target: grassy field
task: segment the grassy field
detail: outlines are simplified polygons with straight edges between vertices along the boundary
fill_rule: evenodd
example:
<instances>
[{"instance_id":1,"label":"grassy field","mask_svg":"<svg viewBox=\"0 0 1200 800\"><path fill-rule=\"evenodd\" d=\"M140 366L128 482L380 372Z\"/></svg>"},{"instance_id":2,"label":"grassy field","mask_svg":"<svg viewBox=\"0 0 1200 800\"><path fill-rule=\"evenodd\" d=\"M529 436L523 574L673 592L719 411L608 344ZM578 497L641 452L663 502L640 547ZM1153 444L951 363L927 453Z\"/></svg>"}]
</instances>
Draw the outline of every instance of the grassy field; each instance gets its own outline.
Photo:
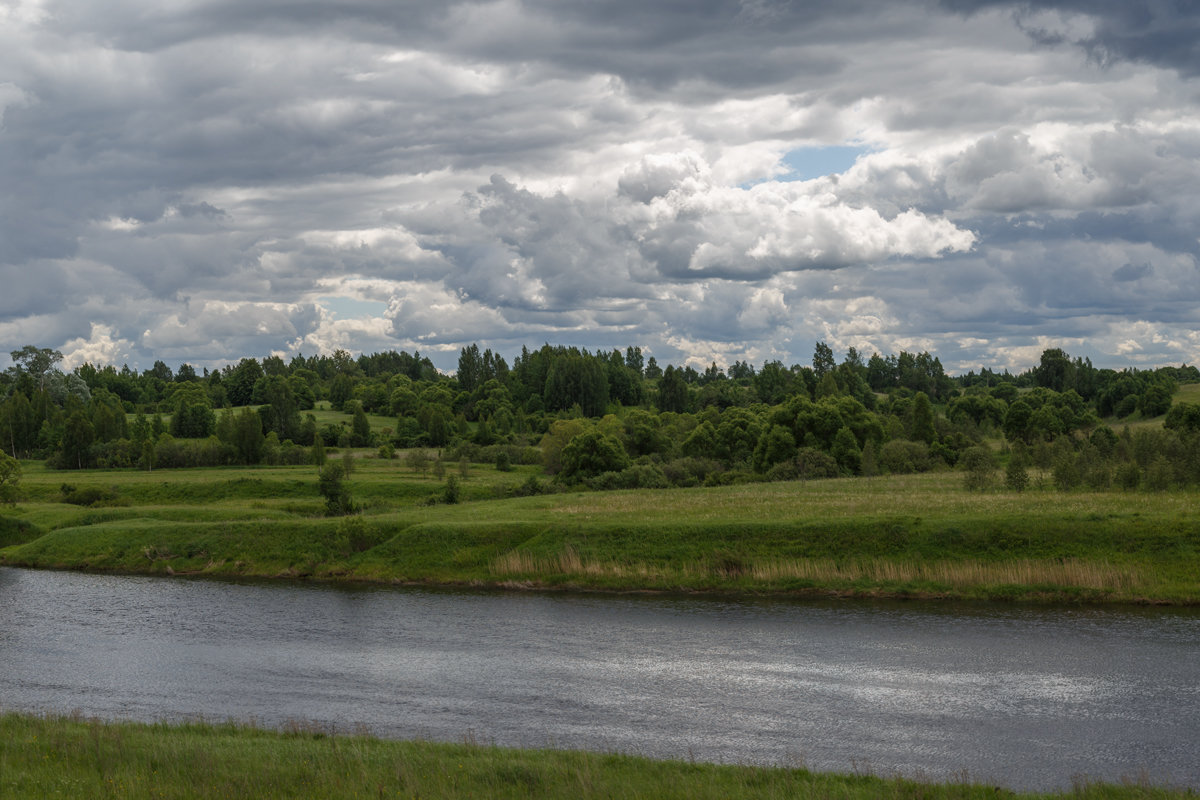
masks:
<instances>
[{"instance_id":1,"label":"grassy field","mask_svg":"<svg viewBox=\"0 0 1200 800\"><path fill-rule=\"evenodd\" d=\"M0 713L0 796L10 800L56 797L87 798L427 798L697 798L929 798L1106 798L1111 800L1188 797L1194 794L1135 783L1116 785L1080 783L1062 794L1027 794L966 782L940 784L895 778L815 773L807 770L657 761L625 755L543 750L514 750L470 744L386 741L363 736L337 736L302 728L283 733L230 725L193 724L174 726L41 717Z\"/></svg>"},{"instance_id":2,"label":"grassy field","mask_svg":"<svg viewBox=\"0 0 1200 800\"><path fill-rule=\"evenodd\" d=\"M745 592L1086 602L1200 603L1200 494L1193 492L1141 493L1059 493L1035 474L1033 490L966 492L957 472L706 488L510 496L538 470L530 466L503 473L488 465L470 465L462 479L456 463L447 472L461 478L463 503L441 504L444 482L361 451L348 485L364 513L346 518L324 518L312 467L269 467L183 470L55 472L27 463L22 504L0 515L0 564L144 573L284 577L527 588ZM108 499L96 507L63 503L62 483L105 491Z\"/></svg>"}]
</instances>

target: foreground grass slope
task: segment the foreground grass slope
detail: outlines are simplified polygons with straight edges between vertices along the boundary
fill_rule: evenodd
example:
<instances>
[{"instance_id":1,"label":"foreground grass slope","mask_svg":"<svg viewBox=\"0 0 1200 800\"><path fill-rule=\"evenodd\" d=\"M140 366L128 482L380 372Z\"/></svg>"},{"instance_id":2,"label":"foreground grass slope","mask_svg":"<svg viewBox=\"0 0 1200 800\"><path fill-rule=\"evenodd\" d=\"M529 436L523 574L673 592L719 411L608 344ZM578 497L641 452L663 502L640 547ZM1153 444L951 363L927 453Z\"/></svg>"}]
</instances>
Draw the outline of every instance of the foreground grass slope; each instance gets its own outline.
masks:
<instances>
[{"instance_id":1,"label":"foreground grass slope","mask_svg":"<svg viewBox=\"0 0 1200 800\"><path fill-rule=\"evenodd\" d=\"M132 472L50 472L34 466L25 475L26 500L0 525L0 564L154 573L317 578L524 587L804 593L1108 602L1200 603L1200 506L1198 493L1062 493L1050 490L966 492L957 473L663 490L511 496L533 473L470 465L459 505L427 504L443 495L443 481L404 469L395 462L361 457L349 485L364 513L346 518L323 518L313 468L293 467ZM102 488L107 499L97 508L62 503L64 478L77 487Z\"/></svg>"},{"instance_id":2,"label":"foreground grass slope","mask_svg":"<svg viewBox=\"0 0 1200 800\"><path fill-rule=\"evenodd\" d=\"M301 730L284 734L230 725L193 724L176 726L44 718L0 713L0 796L14 800L59 796L101 798L303 798L318 797L523 798L533 796L548 798L930 798L1168 798L1194 796L1190 793L1135 784L1121 786L1081 783L1064 794L1018 794L994 787L963 783L923 783L904 779L814 773L807 770L667 762L623 755L541 750L513 750L468 744L386 741L363 736L346 737Z\"/></svg>"}]
</instances>

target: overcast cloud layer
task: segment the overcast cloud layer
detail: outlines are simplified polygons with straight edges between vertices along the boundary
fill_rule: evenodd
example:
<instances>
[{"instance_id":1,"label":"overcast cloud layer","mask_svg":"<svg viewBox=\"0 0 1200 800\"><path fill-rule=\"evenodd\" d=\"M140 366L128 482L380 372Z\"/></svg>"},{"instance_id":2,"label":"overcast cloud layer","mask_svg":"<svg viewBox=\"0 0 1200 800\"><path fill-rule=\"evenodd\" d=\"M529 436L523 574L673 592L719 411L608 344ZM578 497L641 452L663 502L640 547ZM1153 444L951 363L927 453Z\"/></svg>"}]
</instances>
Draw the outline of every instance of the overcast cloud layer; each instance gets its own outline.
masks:
<instances>
[{"instance_id":1,"label":"overcast cloud layer","mask_svg":"<svg viewBox=\"0 0 1200 800\"><path fill-rule=\"evenodd\" d=\"M809 362L816 340L864 353L930 349L951 370L1030 367L1044 347L1059 346L1108 367L1200 362L1200 7L1193 1L891 2L791 0L502 0L498 2L343 0L0 0L0 338L4 353L28 343L61 349L70 368L81 363L218 365L246 355L417 349L452 370L460 346L476 341L505 355L549 341L603 349L638 344L663 363ZM828 153L843 161L798 174L788 164L820 164Z\"/></svg>"}]
</instances>

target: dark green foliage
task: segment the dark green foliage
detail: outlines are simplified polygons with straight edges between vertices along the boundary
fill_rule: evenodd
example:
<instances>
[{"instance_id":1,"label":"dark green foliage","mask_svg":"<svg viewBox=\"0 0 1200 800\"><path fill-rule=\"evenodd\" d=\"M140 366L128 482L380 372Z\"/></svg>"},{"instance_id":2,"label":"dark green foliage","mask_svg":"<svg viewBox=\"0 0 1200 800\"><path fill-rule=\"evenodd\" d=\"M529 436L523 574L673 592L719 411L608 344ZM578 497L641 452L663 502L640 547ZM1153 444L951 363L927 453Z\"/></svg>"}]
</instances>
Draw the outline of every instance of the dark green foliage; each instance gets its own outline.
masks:
<instances>
[{"instance_id":1,"label":"dark green foliage","mask_svg":"<svg viewBox=\"0 0 1200 800\"><path fill-rule=\"evenodd\" d=\"M860 473L863 457L856 438L849 427L843 426L837 432L830 453L844 473L848 475L854 475Z\"/></svg>"},{"instance_id":2,"label":"dark green foliage","mask_svg":"<svg viewBox=\"0 0 1200 800\"><path fill-rule=\"evenodd\" d=\"M460 501L461 495L461 489L458 477L454 475L448 475L446 480L442 495L443 502L447 504L456 504Z\"/></svg>"},{"instance_id":3,"label":"dark green foliage","mask_svg":"<svg viewBox=\"0 0 1200 800\"><path fill-rule=\"evenodd\" d=\"M253 358L242 358L236 367L229 368L222 381L229 403L234 406L245 406L251 404L255 385L264 375L261 365Z\"/></svg>"},{"instance_id":4,"label":"dark green foliage","mask_svg":"<svg viewBox=\"0 0 1200 800\"><path fill-rule=\"evenodd\" d=\"M91 464L90 447L95 438L94 428L86 413L81 410L73 413L66 421L63 432L62 441L62 467L80 469Z\"/></svg>"},{"instance_id":5,"label":"dark green foliage","mask_svg":"<svg viewBox=\"0 0 1200 800\"><path fill-rule=\"evenodd\" d=\"M82 506L109 506L128 503L121 503L118 493L115 489L92 486L78 487L65 483L60 486L60 500L64 503Z\"/></svg>"},{"instance_id":6,"label":"dark green foliage","mask_svg":"<svg viewBox=\"0 0 1200 800\"><path fill-rule=\"evenodd\" d=\"M1182 433L1193 433L1200 432L1200 404L1181 402L1175 404L1167 413L1163 424L1164 428Z\"/></svg>"},{"instance_id":7,"label":"dark green foliage","mask_svg":"<svg viewBox=\"0 0 1200 800\"><path fill-rule=\"evenodd\" d=\"M1172 465L1165 455L1159 455L1150 464L1146 472L1145 480L1147 488L1152 491L1164 491L1170 488L1173 482L1173 474Z\"/></svg>"},{"instance_id":8,"label":"dark green foliage","mask_svg":"<svg viewBox=\"0 0 1200 800\"><path fill-rule=\"evenodd\" d=\"M923 392L919 392L913 397L911 431L910 436L912 440L930 444L937 438L937 432L934 423L934 413L929 397Z\"/></svg>"},{"instance_id":9,"label":"dark green foliage","mask_svg":"<svg viewBox=\"0 0 1200 800\"><path fill-rule=\"evenodd\" d=\"M1158 380L1149 385L1142 394L1139 406L1143 418L1158 416L1167 413L1171 405L1171 400L1176 388L1173 380Z\"/></svg>"},{"instance_id":10,"label":"dark green foliage","mask_svg":"<svg viewBox=\"0 0 1200 800\"><path fill-rule=\"evenodd\" d=\"M840 473L840 468L834 457L827 453L817 449L805 447L798 450L794 461L796 466L797 476L802 479L817 479L837 477Z\"/></svg>"},{"instance_id":11,"label":"dark green foliage","mask_svg":"<svg viewBox=\"0 0 1200 800\"><path fill-rule=\"evenodd\" d=\"M231 415L231 423L228 443L233 445L241 462L247 464L257 464L261 459L265 442L261 418L257 411L248 407L240 409L236 414Z\"/></svg>"},{"instance_id":12,"label":"dark green foliage","mask_svg":"<svg viewBox=\"0 0 1200 800\"><path fill-rule=\"evenodd\" d=\"M628 457L619 441L596 430L590 430L573 437L562 450L561 457L562 468L559 475L565 482L585 480L606 472L620 471L629 465Z\"/></svg>"},{"instance_id":13,"label":"dark green foliage","mask_svg":"<svg viewBox=\"0 0 1200 800\"><path fill-rule=\"evenodd\" d=\"M797 449L796 443L791 431L781 425L773 425L761 437L754 451L753 457L755 469L759 472L764 472L776 464L790 460L796 455Z\"/></svg>"},{"instance_id":14,"label":"dark green foliage","mask_svg":"<svg viewBox=\"0 0 1200 800\"><path fill-rule=\"evenodd\" d=\"M353 419L351 427L352 437L352 446L357 447L362 447L369 446L371 439L370 424L361 403L353 402Z\"/></svg>"},{"instance_id":15,"label":"dark green foliage","mask_svg":"<svg viewBox=\"0 0 1200 800\"><path fill-rule=\"evenodd\" d=\"M259 379L254 386L253 402L261 404L259 411L265 433L275 432L280 439L300 439L301 420L299 415L300 405L293 390L292 382L280 375L270 375Z\"/></svg>"},{"instance_id":16,"label":"dark green foliage","mask_svg":"<svg viewBox=\"0 0 1200 800\"><path fill-rule=\"evenodd\" d=\"M924 442L920 442L897 439L887 442L880 448L879 457L879 465L883 471L896 474L903 474L928 471L932 466L929 454L929 448Z\"/></svg>"},{"instance_id":17,"label":"dark green foliage","mask_svg":"<svg viewBox=\"0 0 1200 800\"><path fill-rule=\"evenodd\" d=\"M548 411L567 410L578 404L585 417L602 416L609 401L606 361L588 355L572 353L553 359L547 374L543 394L544 407Z\"/></svg>"},{"instance_id":18,"label":"dark green foliage","mask_svg":"<svg viewBox=\"0 0 1200 800\"><path fill-rule=\"evenodd\" d=\"M215 431L216 423L216 417L210 405L205 401L185 405L176 411L172 417L169 430L172 435L179 438L206 438Z\"/></svg>"},{"instance_id":19,"label":"dark green foliage","mask_svg":"<svg viewBox=\"0 0 1200 800\"><path fill-rule=\"evenodd\" d=\"M686 410L688 394L687 387L684 381L682 372L669 365L664 372L659 382L657 400L657 405L660 411L680 413Z\"/></svg>"},{"instance_id":20,"label":"dark green foliage","mask_svg":"<svg viewBox=\"0 0 1200 800\"><path fill-rule=\"evenodd\" d=\"M1020 441L1028 443L1030 439L1030 419L1034 411L1027 402L1021 399L1017 399L1011 403L1004 418L1003 427L1005 437L1011 442Z\"/></svg>"},{"instance_id":21,"label":"dark green foliage","mask_svg":"<svg viewBox=\"0 0 1200 800\"><path fill-rule=\"evenodd\" d=\"M964 485L967 490L980 491L990 488L993 484L997 467L997 459L992 450L986 446L975 446L964 451L959 461L959 466L964 472Z\"/></svg>"},{"instance_id":22,"label":"dark green foliage","mask_svg":"<svg viewBox=\"0 0 1200 800\"><path fill-rule=\"evenodd\" d=\"M632 489L659 489L671 487L671 483L660 467L650 464L636 464L618 472L604 472L587 482L591 488L599 490Z\"/></svg>"},{"instance_id":23,"label":"dark green foliage","mask_svg":"<svg viewBox=\"0 0 1200 800\"><path fill-rule=\"evenodd\" d=\"M320 471L318 483L318 491L325 500L325 511L328 516L339 516L354 513L355 507L348 488L345 483L346 474L343 464L337 461L333 461L326 464Z\"/></svg>"},{"instance_id":24,"label":"dark green foliage","mask_svg":"<svg viewBox=\"0 0 1200 800\"><path fill-rule=\"evenodd\" d=\"M1028 487L1029 482L1029 478L1026 466L1023 460L1018 458L1014 455L1009 461L1006 467L1005 474L1005 486L1009 491L1022 492Z\"/></svg>"},{"instance_id":25,"label":"dark green foliage","mask_svg":"<svg viewBox=\"0 0 1200 800\"><path fill-rule=\"evenodd\" d=\"M21 481L21 464L17 459L0 451L0 504L14 506L21 495L20 485Z\"/></svg>"}]
</instances>

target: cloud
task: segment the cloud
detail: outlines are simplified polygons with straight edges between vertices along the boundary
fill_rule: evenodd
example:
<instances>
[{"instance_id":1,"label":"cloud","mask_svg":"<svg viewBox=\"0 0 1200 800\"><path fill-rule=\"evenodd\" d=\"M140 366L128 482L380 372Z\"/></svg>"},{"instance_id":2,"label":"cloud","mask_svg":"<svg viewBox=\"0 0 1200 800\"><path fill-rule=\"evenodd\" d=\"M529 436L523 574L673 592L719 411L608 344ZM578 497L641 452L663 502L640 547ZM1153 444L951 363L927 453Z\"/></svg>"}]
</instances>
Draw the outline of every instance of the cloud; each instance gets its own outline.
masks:
<instances>
[{"instance_id":1,"label":"cloud","mask_svg":"<svg viewBox=\"0 0 1200 800\"><path fill-rule=\"evenodd\" d=\"M474 340L504 351L549 341L605 348L639 343L664 359L771 358L807 363L817 337L844 349L934 348L947 364L1008 363L1044 340L1085 348L1096 359L1177 359L1189 352L1188 326L1196 327L1200 142L1195 15L1184 4L980 1L818 4L815 0L702 0L694 3L522 0L379 3L368 0L181 0L177 2L47 0L0 4L0 333L6 338L149 366L157 358L205 363L257 354L344 347L353 351L421 347L452 369L458 347ZM790 181L789 155L824 148L861 155L817 178ZM352 297L389 305L373 318L340 318L321 307L321 297Z\"/></svg>"}]
</instances>

